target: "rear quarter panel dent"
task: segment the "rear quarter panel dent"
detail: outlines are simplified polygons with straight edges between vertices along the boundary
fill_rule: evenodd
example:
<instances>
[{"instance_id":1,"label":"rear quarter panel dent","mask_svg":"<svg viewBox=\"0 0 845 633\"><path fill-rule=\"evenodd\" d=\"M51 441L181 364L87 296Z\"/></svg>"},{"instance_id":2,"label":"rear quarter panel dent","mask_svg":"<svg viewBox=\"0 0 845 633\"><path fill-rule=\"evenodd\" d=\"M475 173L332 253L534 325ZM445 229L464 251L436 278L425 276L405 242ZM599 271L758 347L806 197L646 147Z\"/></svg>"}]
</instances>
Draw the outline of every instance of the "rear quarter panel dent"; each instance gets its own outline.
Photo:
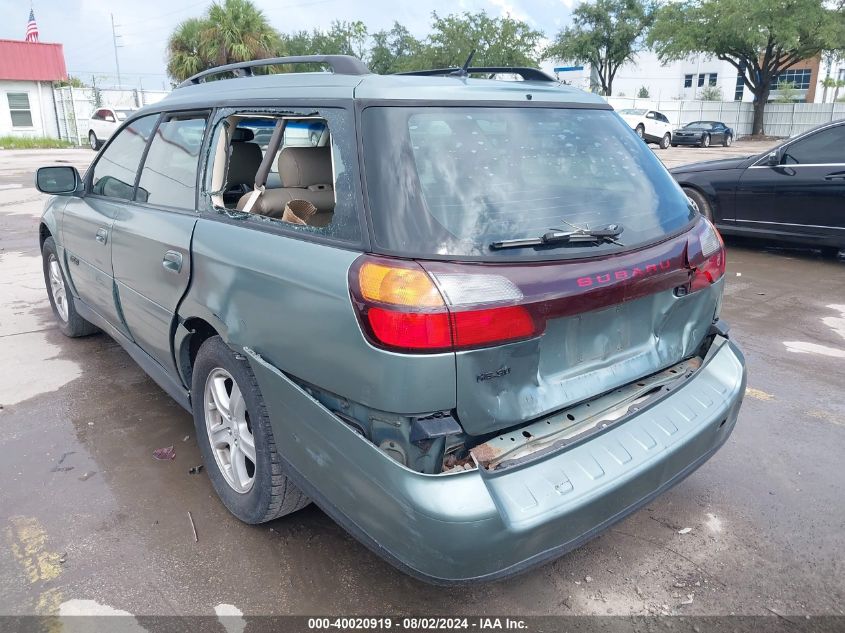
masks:
<instances>
[{"instance_id":1,"label":"rear quarter panel dent","mask_svg":"<svg viewBox=\"0 0 845 633\"><path fill-rule=\"evenodd\" d=\"M398 413L413 414L452 409L455 405L455 366L453 354L414 356L389 353L371 346L363 337L349 295L347 276L350 265L360 253L279 235L202 217L196 225L193 243L194 278L180 310L180 317L200 316L213 325L223 323L221 334L232 349L252 348L282 371L321 388L373 408Z\"/></svg>"}]
</instances>

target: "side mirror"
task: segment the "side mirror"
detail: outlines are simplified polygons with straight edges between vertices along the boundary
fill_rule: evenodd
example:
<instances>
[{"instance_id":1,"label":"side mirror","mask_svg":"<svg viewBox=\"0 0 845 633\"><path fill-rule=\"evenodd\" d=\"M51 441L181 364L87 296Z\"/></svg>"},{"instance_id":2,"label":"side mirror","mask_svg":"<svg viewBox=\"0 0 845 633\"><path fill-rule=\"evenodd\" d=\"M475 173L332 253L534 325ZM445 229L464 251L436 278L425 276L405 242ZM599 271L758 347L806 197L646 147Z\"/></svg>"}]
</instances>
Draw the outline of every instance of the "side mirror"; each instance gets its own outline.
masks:
<instances>
[{"instance_id":1,"label":"side mirror","mask_svg":"<svg viewBox=\"0 0 845 633\"><path fill-rule=\"evenodd\" d=\"M767 154L765 164L769 166L777 166L781 164L781 156L779 151L772 151Z\"/></svg>"},{"instance_id":2,"label":"side mirror","mask_svg":"<svg viewBox=\"0 0 845 633\"><path fill-rule=\"evenodd\" d=\"M36 187L40 192L53 195L69 195L74 193L81 182L81 178L77 169L71 166L51 166L39 168L36 173L35 182Z\"/></svg>"}]
</instances>

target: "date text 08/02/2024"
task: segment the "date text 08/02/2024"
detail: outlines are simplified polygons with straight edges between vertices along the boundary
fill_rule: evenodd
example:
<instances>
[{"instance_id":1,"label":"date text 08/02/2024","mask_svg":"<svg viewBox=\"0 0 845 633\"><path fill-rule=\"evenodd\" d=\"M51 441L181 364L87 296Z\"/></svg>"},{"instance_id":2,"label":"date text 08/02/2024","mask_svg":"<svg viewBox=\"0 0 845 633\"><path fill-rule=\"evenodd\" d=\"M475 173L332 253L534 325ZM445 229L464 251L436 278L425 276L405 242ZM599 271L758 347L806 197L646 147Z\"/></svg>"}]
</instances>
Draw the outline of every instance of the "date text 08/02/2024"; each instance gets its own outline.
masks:
<instances>
[{"instance_id":1,"label":"date text 08/02/2024","mask_svg":"<svg viewBox=\"0 0 845 633\"><path fill-rule=\"evenodd\" d=\"M392 629L413 631L424 630L471 630L484 631L507 630L525 630L527 626L525 621L517 618L499 617L478 617L474 618L462 617L451 618L447 617L405 617L401 618L379 617L338 617L334 618L308 618L308 630L388 630Z\"/></svg>"}]
</instances>

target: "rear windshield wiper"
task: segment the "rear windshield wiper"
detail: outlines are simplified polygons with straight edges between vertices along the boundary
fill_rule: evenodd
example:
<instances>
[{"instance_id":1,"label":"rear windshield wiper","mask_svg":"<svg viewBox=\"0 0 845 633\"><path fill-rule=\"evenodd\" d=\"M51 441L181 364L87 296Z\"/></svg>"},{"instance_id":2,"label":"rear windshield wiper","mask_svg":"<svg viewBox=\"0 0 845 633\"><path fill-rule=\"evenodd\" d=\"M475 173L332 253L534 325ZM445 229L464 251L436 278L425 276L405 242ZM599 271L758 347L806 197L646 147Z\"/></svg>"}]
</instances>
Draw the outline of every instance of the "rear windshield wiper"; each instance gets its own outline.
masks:
<instances>
[{"instance_id":1,"label":"rear windshield wiper","mask_svg":"<svg viewBox=\"0 0 845 633\"><path fill-rule=\"evenodd\" d=\"M570 231L563 231L553 229L538 237L530 238L512 239L493 242L488 246L495 250L502 249L553 245L560 244L572 244L587 243L596 244L608 242L623 246L616 238L623 232L623 226L612 224L604 228L598 229L578 229Z\"/></svg>"}]
</instances>

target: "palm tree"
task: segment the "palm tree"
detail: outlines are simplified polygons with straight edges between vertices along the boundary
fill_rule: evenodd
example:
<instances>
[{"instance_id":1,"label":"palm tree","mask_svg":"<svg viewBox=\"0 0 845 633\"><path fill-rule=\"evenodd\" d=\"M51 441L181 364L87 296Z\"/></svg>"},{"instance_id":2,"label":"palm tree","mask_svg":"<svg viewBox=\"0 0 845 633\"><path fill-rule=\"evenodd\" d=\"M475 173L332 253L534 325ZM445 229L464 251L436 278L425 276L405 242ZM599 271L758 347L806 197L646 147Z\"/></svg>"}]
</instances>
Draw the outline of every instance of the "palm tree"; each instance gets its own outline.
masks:
<instances>
[{"instance_id":1,"label":"palm tree","mask_svg":"<svg viewBox=\"0 0 845 633\"><path fill-rule=\"evenodd\" d=\"M202 37L213 53L212 58L217 65L270 57L278 52L280 41L280 35L269 23L262 11L257 8L248 0L225 0L222 4L216 2L210 7Z\"/></svg>"},{"instance_id":2,"label":"palm tree","mask_svg":"<svg viewBox=\"0 0 845 633\"><path fill-rule=\"evenodd\" d=\"M188 77L208 68L214 64L206 55L201 36L206 27L205 19L191 18L181 23L169 38L167 48L167 72L175 81L182 81Z\"/></svg>"},{"instance_id":3,"label":"palm tree","mask_svg":"<svg viewBox=\"0 0 845 633\"><path fill-rule=\"evenodd\" d=\"M167 51L168 60L167 71L174 80L181 81L192 75L214 66L275 56L281 48L279 33L270 25L262 11L248 0L224 0L220 2L214 2L203 17L189 19L179 25L169 39Z\"/></svg>"}]
</instances>

